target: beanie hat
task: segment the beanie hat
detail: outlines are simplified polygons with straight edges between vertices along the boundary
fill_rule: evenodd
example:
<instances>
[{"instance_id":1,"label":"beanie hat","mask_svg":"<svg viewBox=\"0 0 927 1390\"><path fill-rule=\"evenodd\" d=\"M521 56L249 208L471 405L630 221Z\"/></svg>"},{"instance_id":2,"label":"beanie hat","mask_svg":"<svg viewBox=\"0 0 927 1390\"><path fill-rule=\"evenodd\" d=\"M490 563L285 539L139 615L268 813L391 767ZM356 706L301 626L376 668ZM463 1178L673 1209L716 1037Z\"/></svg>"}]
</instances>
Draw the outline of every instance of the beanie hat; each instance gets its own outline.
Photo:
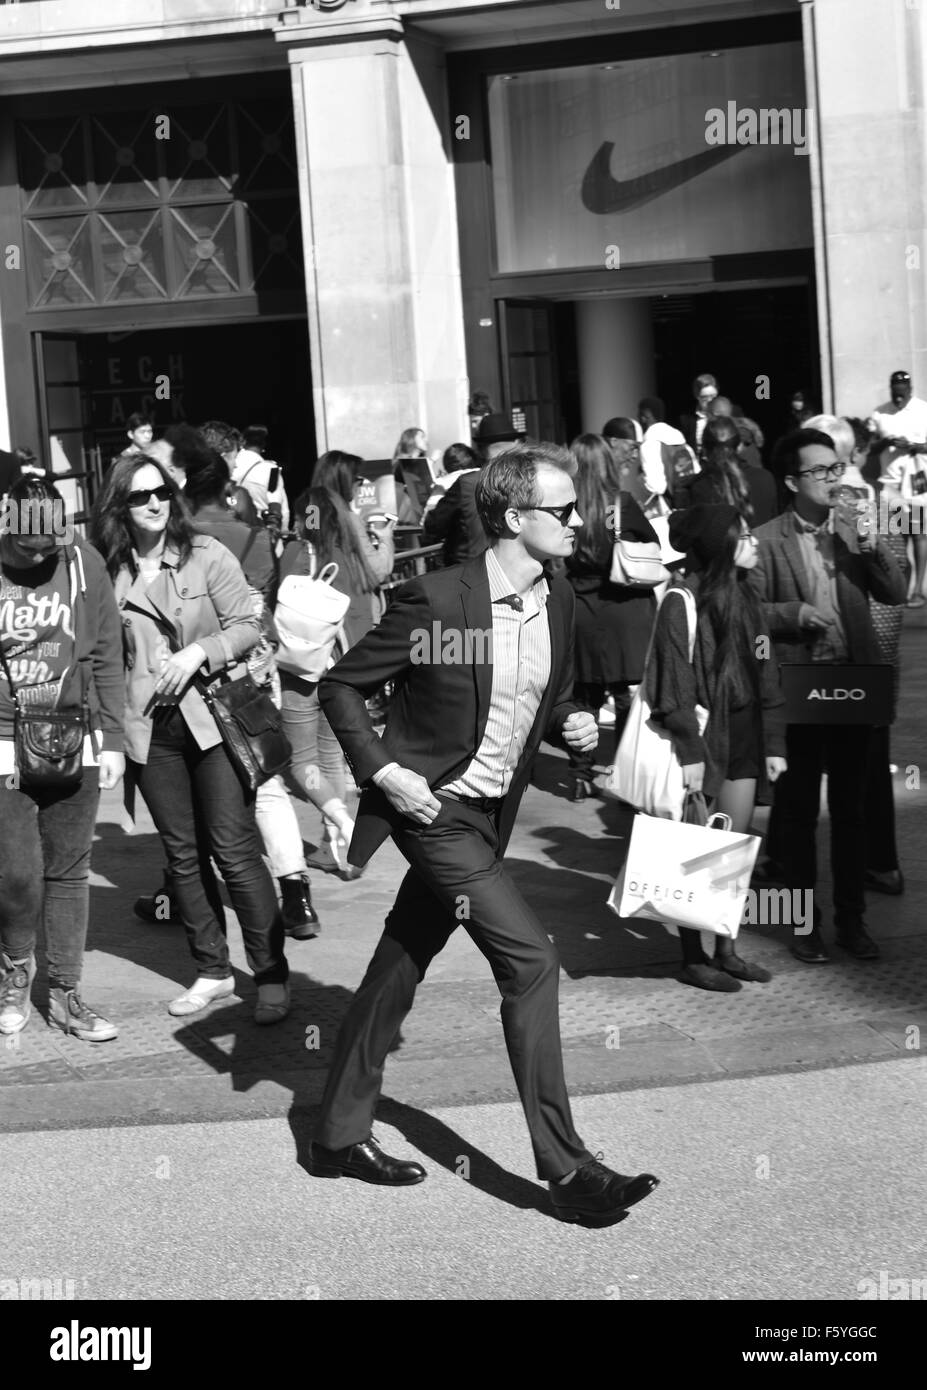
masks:
<instances>
[{"instance_id":1,"label":"beanie hat","mask_svg":"<svg viewBox=\"0 0 927 1390\"><path fill-rule=\"evenodd\" d=\"M669 519L669 533L670 543L675 549L692 555L704 565L719 554L724 544L728 531L739 516L737 508L728 504L697 504L686 509L672 513Z\"/></svg>"}]
</instances>

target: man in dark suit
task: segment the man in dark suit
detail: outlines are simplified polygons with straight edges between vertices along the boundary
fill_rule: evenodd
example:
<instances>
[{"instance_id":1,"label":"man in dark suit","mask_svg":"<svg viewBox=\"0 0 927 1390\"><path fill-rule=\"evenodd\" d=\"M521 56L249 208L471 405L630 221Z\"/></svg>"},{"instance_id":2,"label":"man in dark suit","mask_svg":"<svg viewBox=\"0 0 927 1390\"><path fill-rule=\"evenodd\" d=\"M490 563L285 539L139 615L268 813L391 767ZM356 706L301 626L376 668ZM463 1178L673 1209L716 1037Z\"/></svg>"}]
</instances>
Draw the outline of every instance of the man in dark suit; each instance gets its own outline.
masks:
<instances>
[{"instance_id":1,"label":"man in dark suit","mask_svg":"<svg viewBox=\"0 0 927 1390\"><path fill-rule=\"evenodd\" d=\"M763 601L778 663L880 663L880 655L870 615L869 598L894 606L905 602L905 583L895 559L884 540L832 520L832 493L843 471L829 436L817 430L801 429L784 436L777 444L773 463L793 501L783 513L754 532L759 542L759 562L751 577ZM869 725L787 725L787 772L777 781L775 805L777 853L783 864L786 888L813 891L816 883L816 836L822 773L827 772L836 943L860 960L876 959L879 952L864 926L865 806L866 769L871 731ZM820 934L821 912L815 901L811 934L793 935L792 954L806 963L825 963L829 958Z\"/></svg>"},{"instance_id":2,"label":"man in dark suit","mask_svg":"<svg viewBox=\"0 0 927 1390\"><path fill-rule=\"evenodd\" d=\"M692 391L696 404L695 414L684 414L680 416L679 427L683 434L686 443L698 453L701 443L702 434L710 416L710 406L719 394L716 378L712 374L705 373L697 376L693 382Z\"/></svg>"},{"instance_id":3,"label":"man in dark suit","mask_svg":"<svg viewBox=\"0 0 927 1390\"><path fill-rule=\"evenodd\" d=\"M573 595L565 580L550 577L544 566L572 552L577 516L572 461L564 449L544 444L510 449L481 472L476 500L492 546L474 561L414 579L401 587L379 626L353 647L319 684L319 700L363 791L348 859L362 866L389 834L409 864L381 938L337 1040L311 1160L313 1173L401 1185L424 1179L422 1167L385 1156L370 1136L385 1060L429 965L460 923L489 962L503 998L501 1013L505 1039L529 1128L539 1176L548 1180L555 1213L563 1220L609 1226L657 1185L651 1176L623 1177L594 1160L574 1129L563 1072L558 1015L559 958L543 927L503 868L502 859L541 739L557 739L580 751L595 746L596 720L573 703ZM375 736L364 699L389 680L398 685L382 740Z\"/></svg>"}]
</instances>

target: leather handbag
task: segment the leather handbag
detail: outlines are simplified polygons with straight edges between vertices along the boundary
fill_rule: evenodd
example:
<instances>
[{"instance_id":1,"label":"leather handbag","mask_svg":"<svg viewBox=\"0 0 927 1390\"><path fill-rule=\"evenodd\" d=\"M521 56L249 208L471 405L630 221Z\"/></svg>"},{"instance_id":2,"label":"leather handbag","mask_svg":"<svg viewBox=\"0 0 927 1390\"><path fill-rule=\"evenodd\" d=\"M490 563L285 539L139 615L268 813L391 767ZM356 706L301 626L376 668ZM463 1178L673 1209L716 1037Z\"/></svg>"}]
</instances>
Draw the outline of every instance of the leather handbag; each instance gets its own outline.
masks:
<instances>
[{"instance_id":1,"label":"leather handbag","mask_svg":"<svg viewBox=\"0 0 927 1390\"><path fill-rule=\"evenodd\" d=\"M198 688L216 724L231 762L246 791L253 792L262 784L285 769L290 763L292 752L290 743L282 728L281 715L266 689L257 685L251 675L247 674L235 680L223 680L210 684L198 681Z\"/></svg>"},{"instance_id":2,"label":"leather handbag","mask_svg":"<svg viewBox=\"0 0 927 1390\"><path fill-rule=\"evenodd\" d=\"M75 789L82 783L84 739L89 729L89 707L60 709L53 707L25 706L14 684L8 662L0 646L0 662L9 685L14 705L14 753L16 773L22 786L32 789Z\"/></svg>"},{"instance_id":3,"label":"leather handbag","mask_svg":"<svg viewBox=\"0 0 927 1390\"><path fill-rule=\"evenodd\" d=\"M615 540L613 544L610 577L610 582L617 585L642 589L652 589L669 580L669 573L662 561L660 544L656 542L625 541L620 538L621 522L621 506L619 493L614 510L614 524Z\"/></svg>"}]
</instances>

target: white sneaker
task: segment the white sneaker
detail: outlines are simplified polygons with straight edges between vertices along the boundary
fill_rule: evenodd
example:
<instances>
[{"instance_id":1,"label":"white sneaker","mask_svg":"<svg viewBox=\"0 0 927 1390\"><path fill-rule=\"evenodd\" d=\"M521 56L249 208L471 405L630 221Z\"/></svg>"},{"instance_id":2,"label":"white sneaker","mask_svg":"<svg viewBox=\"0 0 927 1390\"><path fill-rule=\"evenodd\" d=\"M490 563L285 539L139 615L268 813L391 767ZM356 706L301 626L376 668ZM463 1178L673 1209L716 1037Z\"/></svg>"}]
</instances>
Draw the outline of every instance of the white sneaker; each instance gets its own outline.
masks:
<instances>
[{"instance_id":1,"label":"white sneaker","mask_svg":"<svg viewBox=\"0 0 927 1390\"><path fill-rule=\"evenodd\" d=\"M213 979L200 976L188 990L169 1003L168 1012L173 1016L184 1016L200 1011L216 1000L228 997L233 994L235 989L234 978L232 976L222 979Z\"/></svg>"}]
</instances>

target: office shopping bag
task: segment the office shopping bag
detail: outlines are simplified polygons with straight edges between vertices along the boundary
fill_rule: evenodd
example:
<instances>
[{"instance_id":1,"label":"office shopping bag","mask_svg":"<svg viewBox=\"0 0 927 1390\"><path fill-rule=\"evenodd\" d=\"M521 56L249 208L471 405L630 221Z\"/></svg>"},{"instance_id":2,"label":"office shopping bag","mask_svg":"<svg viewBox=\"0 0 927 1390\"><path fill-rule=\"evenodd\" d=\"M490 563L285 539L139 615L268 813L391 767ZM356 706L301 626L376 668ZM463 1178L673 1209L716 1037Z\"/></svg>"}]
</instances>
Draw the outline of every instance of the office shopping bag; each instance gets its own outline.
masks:
<instances>
[{"instance_id":1,"label":"office shopping bag","mask_svg":"<svg viewBox=\"0 0 927 1390\"><path fill-rule=\"evenodd\" d=\"M685 794L681 765L676 756L670 734L652 719L651 708L645 696L647 669L650 663L653 638L645 662L645 674L632 699L628 715L605 786L607 793L652 816L667 817L677 821L681 819ZM689 659L691 663L694 650L696 626L695 599L690 590L683 586L666 591L664 602L677 593L686 605L689 634ZM708 719L708 710L696 705L700 733L704 734Z\"/></svg>"},{"instance_id":2,"label":"office shopping bag","mask_svg":"<svg viewBox=\"0 0 927 1390\"><path fill-rule=\"evenodd\" d=\"M708 932L734 939L738 933L761 837L731 832L729 816L710 816L705 826L640 814L634 818L628 855L607 903L621 918L647 920Z\"/></svg>"}]
</instances>

